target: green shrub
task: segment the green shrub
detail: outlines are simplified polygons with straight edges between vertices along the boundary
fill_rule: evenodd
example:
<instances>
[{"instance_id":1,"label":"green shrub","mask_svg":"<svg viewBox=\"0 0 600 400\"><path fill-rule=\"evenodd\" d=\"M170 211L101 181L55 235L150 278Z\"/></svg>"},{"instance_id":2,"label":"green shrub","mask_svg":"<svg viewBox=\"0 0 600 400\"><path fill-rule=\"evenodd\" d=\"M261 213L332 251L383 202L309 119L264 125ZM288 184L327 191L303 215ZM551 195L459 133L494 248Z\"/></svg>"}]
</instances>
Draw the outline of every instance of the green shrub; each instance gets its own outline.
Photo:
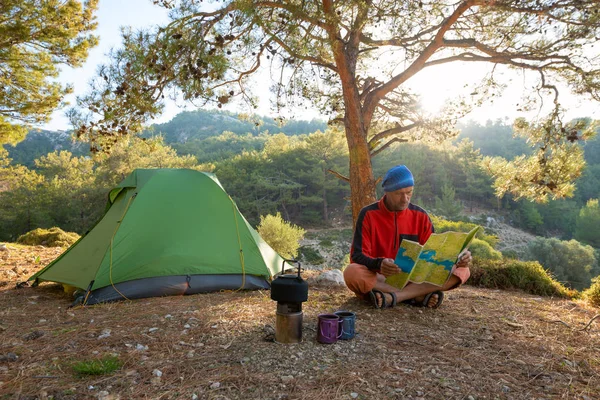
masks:
<instances>
[{"instance_id":1,"label":"green shrub","mask_svg":"<svg viewBox=\"0 0 600 400\"><path fill-rule=\"evenodd\" d=\"M501 253L504 258L511 259L519 259L519 257L518 253L514 250L510 249L511 250L506 250L501 252Z\"/></svg>"},{"instance_id":2,"label":"green shrub","mask_svg":"<svg viewBox=\"0 0 600 400\"><path fill-rule=\"evenodd\" d=\"M349 253L345 255L343 259L343 264L342 270L344 270L350 263L350 255Z\"/></svg>"},{"instance_id":3,"label":"green shrub","mask_svg":"<svg viewBox=\"0 0 600 400\"><path fill-rule=\"evenodd\" d=\"M309 246L303 246L300 248L300 252L303 260L311 264L316 265L322 264L325 260L323 256L319 253L319 251Z\"/></svg>"},{"instance_id":4,"label":"green shrub","mask_svg":"<svg viewBox=\"0 0 600 400\"><path fill-rule=\"evenodd\" d=\"M600 273L598 262L595 251L591 246L582 244L575 240L564 241L554 238L549 238L537 237L528 243L527 252L523 258L532 261L537 261L543 266L551 271L556 278L562 282L566 282L569 286L579 290L589 287L592 278Z\"/></svg>"},{"instance_id":5,"label":"green shrub","mask_svg":"<svg viewBox=\"0 0 600 400\"><path fill-rule=\"evenodd\" d=\"M261 237L278 253L285 258L294 258L298 255L299 241L303 239L305 233L304 229L288 222L284 221L279 212L275 215L260 216L260 223L257 230Z\"/></svg>"},{"instance_id":6,"label":"green shrub","mask_svg":"<svg viewBox=\"0 0 600 400\"><path fill-rule=\"evenodd\" d=\"M77 233L69 232L65 232L61 229L57 227L53 227L49 229L45 229L39 228L24 234L18 237L17 243L27 245L43 245L49 247L68 247L77 241L80 237Z\"/></svg>"},{"instance_id":7,"label":"green shrub","mask_svg":"<svg viewBox=\"0 0 600 400\"><path fill-rule=\"evenodd\" d=\"M481 240L475 237L469 247L469 249L473 255L479 257L480 259L491 260L498 260L502 259L502 253L494 249L488 242Z\"/></svg>"},{"instance_id":8,"label":"green shrub","mask_svg":"<svg viewBox=\"0 0 600 400\"><path fill-rule=\"evenodd\" d=\"M73 370L80 376L97 375L102 375L111 373L121 368L123 363L115 356L105 356L104 358L77 362L72 365Z\"/></svg>"},{"instance_id":9,"label":"green shrub","mask_svg":"<svg viewBox=\"0 0 600 400\"><path fill-rule=\"evenodd\" d=\"M485 260L475 257L471 270L471 278L468 280L470 285L498 289L519 289L535 295L554 296L568 298L577 297L578 293L567 288L553 278L538 262L532 261L527 262L516 260Z\"/></svg>"},{"instance_id":10,"label":"green shrub","mask_svg":"<svg viewBox=\"0 0 600 400\"><path fill-rule=\"evenodd\" d=\"M474 228L480 225L474 223L461 221L449 221L437 216L431 216L432 221L434 225L436 233L442 233L447 231L464 232L470 232ZM498 237L494 235L485 235L483 227L481 228L476 235L476 237L488 243L492 248L496 247L499 241Z\"/></svg>"},{"instance_id":11,"label":"green shrub","mask_svg":"<svg viewBox=\"0 0 600 400\"><path fill-rule=\"evenodd\" d=\"M320 241L320 245L324 247L333 247L333 242L330 240L329 239L325 239L325 240Z\"/></svg>"},{"instance_id":12,"label":"green shrub","mask_svg":"<svg viewBox=\"0 0 600 400\"><path fill-rule=\"evenodd\" d=\"M307 239L318 239L319 237L318 233L315 231L307 231L305 234L304 238Z\"/></svg>"},{"instance_id":13,"label":"green shrub","mask_svg":"<svg viewBox=\"0 0 600 400\"><path fill-rule=\"evenodd\" d=\"M582 297L589 303L594 306L600 307L600 275L592 279L592 285L582 293Z\"/></svg>"}]
</instances>

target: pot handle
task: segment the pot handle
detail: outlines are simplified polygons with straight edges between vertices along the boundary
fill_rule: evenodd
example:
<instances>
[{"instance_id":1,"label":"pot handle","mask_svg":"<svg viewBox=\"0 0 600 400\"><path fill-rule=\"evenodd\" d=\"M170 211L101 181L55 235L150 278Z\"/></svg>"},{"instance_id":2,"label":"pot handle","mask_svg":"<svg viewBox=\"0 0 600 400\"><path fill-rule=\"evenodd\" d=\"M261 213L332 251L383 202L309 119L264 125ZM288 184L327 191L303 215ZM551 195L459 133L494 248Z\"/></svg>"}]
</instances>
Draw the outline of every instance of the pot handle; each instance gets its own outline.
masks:
<instances>
[{"instance_id":1,"label":"pot handle","mask_svg":"<svg viewBox=\"0 0 600 400\"><path fill-rule=\"evenodd\" d=\"M298 278L300 278L301 266L301 264L299 260L293 259L284 259L282 263L282 268L281 275L285 274L284 273L285 267L285 263L287 262L290 264L294 264L295 262L298 266Z\"/></svg>"}]
</instances>

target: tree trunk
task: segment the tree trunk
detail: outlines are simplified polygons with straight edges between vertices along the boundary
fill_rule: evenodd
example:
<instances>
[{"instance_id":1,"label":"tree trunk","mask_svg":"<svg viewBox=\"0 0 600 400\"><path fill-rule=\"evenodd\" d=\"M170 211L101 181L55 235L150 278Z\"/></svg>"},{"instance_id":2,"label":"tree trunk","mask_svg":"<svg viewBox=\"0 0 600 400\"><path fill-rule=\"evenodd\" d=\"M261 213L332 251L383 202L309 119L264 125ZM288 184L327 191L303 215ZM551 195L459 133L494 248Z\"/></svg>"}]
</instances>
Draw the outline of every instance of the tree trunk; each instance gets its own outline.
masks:
<instances>
[{"instance_id":1,"label":"tree trunk","mask_svg":"<svg viewBox=\"0 0 600 400\"><path fill-rule=\"evenodd\" d=\"M349 168L353 225L355 226L360 210L365 206L376 201L375 178L374 180L371 159L371 155L367 139L368 127L365 126L362 105L359 99L358 90L353 76L345 76L341 73L342 85L344 91L345 111L344 124L349 153Z\"/></svg>"},{"instance_id":2,"label":"tree trunk","mask_svg":"<svg viewBox=\"0 0 600 400\"><path fill-rule=\"evenodd\" d=\"M323 222L324 220L326 224L327 223L329 222L329 212L327 209L327 189L323 188Z\"/></svg>"},{"instance_id":3,"label":"tree trunk","mask_svg":"<svg viewBox=\"0 0 600 400\"><path fill-rule=\"evenodd\" d=\"M289 213L287 209L284 201L281 201L282 211L283 209L284 214L284 218L286 221L290 221L290 217Z\"/></svg>"},{"instance_id":4,"label":"tree trunk","mask_svg":"<svg viewBox=\"0 0 600 400\"><path fill-rule=\"evenodd\" d=\"M327 29L334 58L341 84L345 111L344 120L345 130L349 153L350 181L353 225L355 225L360 211L364 206L374 202L376 198L375 185L372 168L370 151L367 140L370 118L366 121L356 77L356 67L359 53L360 35L360 26L366 16L366 8L362 9L349 35L347 43L341 39L342 35L338 31L339 27L333 25L337 17L334 15L333 0L323 0L323 9L327 17Z\"/></svg>"},{"instance_id":5,"label":"tree trunk","mask_svg":"<svg viewBox=\"0 0 600 400\"><path fill-rule=\"evenodd\" d=\"M353 224L355 226L360 210L365 206L376 201L375 182L371 162L371 157L366 139L366 133L361 132L360 126L351 123L346 125L346 136L348 144L349 152L350 182L352 210Z\"/></svg>"}]
</instances>

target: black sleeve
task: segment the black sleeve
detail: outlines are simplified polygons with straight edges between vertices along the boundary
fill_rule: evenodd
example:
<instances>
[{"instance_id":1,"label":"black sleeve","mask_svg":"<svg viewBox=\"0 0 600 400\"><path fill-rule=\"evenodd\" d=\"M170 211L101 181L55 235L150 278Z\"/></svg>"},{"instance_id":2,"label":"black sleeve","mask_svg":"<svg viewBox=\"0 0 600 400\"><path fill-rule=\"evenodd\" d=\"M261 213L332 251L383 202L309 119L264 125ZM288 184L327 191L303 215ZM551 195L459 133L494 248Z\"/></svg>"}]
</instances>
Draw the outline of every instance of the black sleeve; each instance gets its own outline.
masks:
<instances>
[{"instance_id":1,"label":"black sleeve","mask_svg":"<svg viewBox=\"0 0 600 400\"><path fill-rule=\"evenodd\" d=\"M364 265L370 270L379 271L383 260L381 257L375 258L368 256L365 252L370 252L371 247L371 232L368 220L365 221L367 210L363 208L359 214L355 228L351 251L351 262Z\"/></svg>"}]
</instances>

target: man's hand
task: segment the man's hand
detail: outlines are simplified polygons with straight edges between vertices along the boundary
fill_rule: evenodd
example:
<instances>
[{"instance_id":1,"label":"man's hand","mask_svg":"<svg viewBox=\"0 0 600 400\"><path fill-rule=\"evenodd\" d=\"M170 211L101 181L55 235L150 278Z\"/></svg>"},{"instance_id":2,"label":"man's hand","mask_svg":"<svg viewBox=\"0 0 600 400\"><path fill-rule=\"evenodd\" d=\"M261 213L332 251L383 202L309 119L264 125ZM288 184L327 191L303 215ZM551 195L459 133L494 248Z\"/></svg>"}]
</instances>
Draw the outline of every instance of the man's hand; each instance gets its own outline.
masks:
<instances>
[{"instance_id":1,"label":"man's hand","mask_svg":"<svg viewBox=\"0 0 600 400\"><path fill-rule=\"evenodd\" d=\"M469 267L472 261L472 256L469 250L466 250L459 259L456 264L457 268L460 268Z\"/></svg>"},{"instance_id":2,"label":"man's hand","mask_svg":"<svg viewBox=\"0 0 600 400\"><path fill-rule=\"evenodd\" d=\"M387 277L398 273L402 271L400 269L394 262L394 260L389 258L384 258L381 264L381 274Z\"/></svg>"}]
</instances>

